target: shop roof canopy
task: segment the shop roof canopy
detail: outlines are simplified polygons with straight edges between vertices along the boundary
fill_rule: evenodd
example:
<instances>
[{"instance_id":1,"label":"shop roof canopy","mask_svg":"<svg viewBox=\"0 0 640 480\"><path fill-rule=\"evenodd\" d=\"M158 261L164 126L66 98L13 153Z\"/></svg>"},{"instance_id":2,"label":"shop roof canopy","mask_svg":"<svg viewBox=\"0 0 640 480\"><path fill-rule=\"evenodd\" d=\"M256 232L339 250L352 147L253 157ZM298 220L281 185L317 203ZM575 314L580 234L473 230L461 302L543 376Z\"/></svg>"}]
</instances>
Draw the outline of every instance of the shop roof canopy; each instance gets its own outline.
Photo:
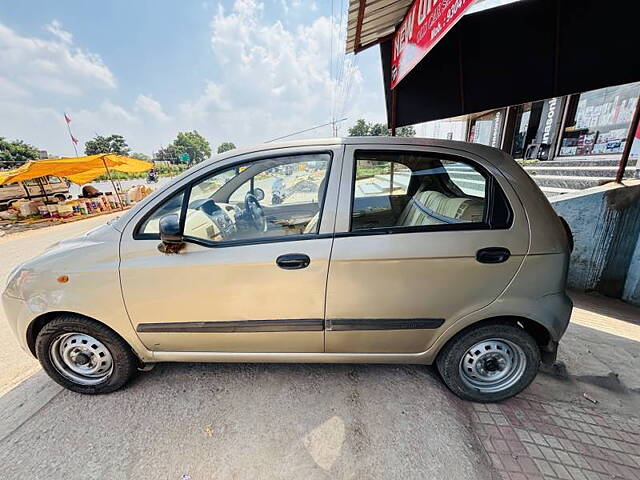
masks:
<instances>
[{"instance_id":1,"label":"shop roof canopy","mask_svg":"<svg viewBox=\"0 0 640 480\"><path fill-rule=\"evenodd\" d=\"M147 171L153 167L153 163L123 156L112 154L99 154L90 156L30 161L15 169L7 171L0 171L0 185L23 181L50 175L64 177L77 184L82 185L106 173L108 169L121 172L134 173Z\"/></svg>"},{"instance_id":2,"label":"shop roof canopy","mask_svg":"<svg viewBox=\"0 0 640 480\"><path fill-rule=\"evenodd\" d=\"M450 117L631 82L640 80L640 57L637 53L637 35L640 18L640 2L621 0L522 0L509 4L465 15L396 87L396 125L401 126ZM385 0L351 0L351 10L363 4L358 45L356 41L357 14L349 15L356 20L352 36L350 20L346 50L357 50L380 41L389 124L392 119L392 96L390 87L391 61L391 40L387 23L376 30L374 18L376 3L394 9L394 20L400 8L406 13L410 2L393 2Z\"/></svg>"}]
</instances>

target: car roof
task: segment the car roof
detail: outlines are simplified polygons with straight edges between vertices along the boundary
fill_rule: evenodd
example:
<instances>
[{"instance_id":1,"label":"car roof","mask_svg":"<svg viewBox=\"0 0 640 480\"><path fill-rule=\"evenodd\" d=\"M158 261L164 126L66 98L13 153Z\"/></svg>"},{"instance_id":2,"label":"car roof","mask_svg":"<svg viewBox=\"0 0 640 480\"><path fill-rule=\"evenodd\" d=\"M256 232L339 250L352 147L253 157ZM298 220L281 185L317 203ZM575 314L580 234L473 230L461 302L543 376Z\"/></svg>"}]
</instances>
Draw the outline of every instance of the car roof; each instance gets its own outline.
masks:
<instances>
[{"instance_id":1,"label":"car roof","mask_svg":"<svg viewBox=\"0 0 640 480\"><path fill-rule=\"evenodd\" d=\"M202 166L228 158L236 156L270 150L301 147L348 145L368 145L374 147L378 145L391 146L396 145L400 147L409 145L414 146L437 147L466 151L484 158L488 157L497 162L504 158L504 152L498 149L480 144L451 140L436 139L420 137L363 136L362 136L357 137L316 138L283 142L270 142L232 150L212 156L209 160L201 163Z\"/></svg>"}]
</instances>

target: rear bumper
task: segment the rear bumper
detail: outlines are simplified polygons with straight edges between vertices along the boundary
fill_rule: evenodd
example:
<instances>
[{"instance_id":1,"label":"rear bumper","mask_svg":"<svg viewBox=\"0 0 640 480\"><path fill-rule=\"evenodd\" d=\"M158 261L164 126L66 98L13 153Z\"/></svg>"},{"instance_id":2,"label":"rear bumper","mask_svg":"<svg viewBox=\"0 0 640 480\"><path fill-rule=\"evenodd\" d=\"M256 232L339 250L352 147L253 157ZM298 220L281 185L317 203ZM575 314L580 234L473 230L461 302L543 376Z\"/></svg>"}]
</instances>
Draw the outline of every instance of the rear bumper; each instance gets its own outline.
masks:
<instances>
[{"instance_id":1,"label":"rear bumper","mask_svg":"<svg viewBox=\"0 0 640 480\"><path fill-rule=\"evenodd\" d=\"M565 333L570 321L573 308L573 300L564 292L551 295L548 295L543 298L545 310L549 311L551 322L547 325L551 336L551 340L557 343Z\"/></svg>"}]
</instances>

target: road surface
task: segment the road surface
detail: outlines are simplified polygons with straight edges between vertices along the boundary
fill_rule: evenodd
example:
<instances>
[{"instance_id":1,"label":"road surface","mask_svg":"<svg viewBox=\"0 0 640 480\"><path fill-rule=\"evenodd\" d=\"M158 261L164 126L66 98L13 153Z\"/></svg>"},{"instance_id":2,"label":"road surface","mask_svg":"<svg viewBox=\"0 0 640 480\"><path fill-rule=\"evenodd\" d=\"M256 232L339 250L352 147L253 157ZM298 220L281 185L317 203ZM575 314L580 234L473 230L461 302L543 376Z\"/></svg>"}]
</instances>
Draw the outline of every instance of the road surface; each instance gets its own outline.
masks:
<instances>
[{"instance_id":1,"label":"road surface","mask_svg":"<svg viewBox=\"0 0 640 480\"><path fill-rule=\"evenodd\" d=\"M302 479L498 479L497 473L512 468L535 472L530 478L538 478L550 466L536 457L535 441L557 441L547 435L550 426L522 423L513 408L521 415L531 414L533 405L545 411L532 413L536 421L567 422L546 414L560 415L572 408L570 420L597 413L601 422L618 416L631 432L640 421L634 417L640 407L637 382L640 325L635 324L639 311L612 300L577 296L574 322L562 342L560 357L567 369L550 375L541 373L529 389L513 401L487 407L458 400L443 385L432 368L419 366L357 365L308 365L160 364L151 372L141 373L126 389L105 396L82 396L62 389L44 375L35 361L19 349L4 319L0 317L0 478L57 480L107 478L180 480L184 474L193 479ZM15 265L38 253L50 243L83 232L109 219L104 216L0 238L0 274L3 278ZM575 458L575 450L561 452L553 465L563 474L581 461L590 475L593 458ZM625 468L626 452L636 447L629 443L615 453L619 468ZM511 442L488 440L486 434L503 436ZM586 455L598 453L581 443L579 451ZM514 440L515 431L510 425L519 426L520 440Z\"/></svg>"},{"instance_id":2,"label":"road surface","mask_svg":"<svg viewBox=\"0 0 640 480\"><path fill-rule=\"evenodd\" d=\"M491 479L491 468L471 429L467 408L444 387L431 368L416 366L165 364L142 374L127 388L108 396L83 396L62 389L44 375L35 360L19 349L4 318L0 316L0 478L57 480L82 478L179 479L186 474L195 479L259 478L310 479L341 478ZM33 256L55 241L79 234L108 220L109 215L0 238L0 275L3 279L14 266Z\"/></svg>"}]
</instances>

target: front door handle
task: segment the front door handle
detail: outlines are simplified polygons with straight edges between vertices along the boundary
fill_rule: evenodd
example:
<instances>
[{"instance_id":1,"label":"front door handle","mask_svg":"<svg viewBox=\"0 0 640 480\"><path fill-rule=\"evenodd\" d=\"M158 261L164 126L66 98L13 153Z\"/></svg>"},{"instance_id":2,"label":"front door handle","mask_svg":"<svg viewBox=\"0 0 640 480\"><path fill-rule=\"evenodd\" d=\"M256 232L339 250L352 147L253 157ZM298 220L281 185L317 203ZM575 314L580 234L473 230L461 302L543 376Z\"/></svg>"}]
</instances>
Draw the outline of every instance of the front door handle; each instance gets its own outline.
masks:
<instances>
[{"instance_id":1,"label":"front door handle","mask_svg":"<svg viewBox=\"0 0 640 480\"><path fill-rule=\"evenodd\" d=\"M310 263L310 259L308 255L302 254L286 254L279 256L276 260L276 264L281 268L287 270L292 270L306 268Z\"/></svg>"},{"instance_id":2,"label":"front door handle","mask_svg":"<svg viewBox=\"0 0 640 480\"><path fill-rule=\"evenodd\" d=\"M476 254L476 260L481 263L493 264L505 262L511 255L509 249L502 247L489 247L478 250Z\"/></svg>"}]
</instances>

